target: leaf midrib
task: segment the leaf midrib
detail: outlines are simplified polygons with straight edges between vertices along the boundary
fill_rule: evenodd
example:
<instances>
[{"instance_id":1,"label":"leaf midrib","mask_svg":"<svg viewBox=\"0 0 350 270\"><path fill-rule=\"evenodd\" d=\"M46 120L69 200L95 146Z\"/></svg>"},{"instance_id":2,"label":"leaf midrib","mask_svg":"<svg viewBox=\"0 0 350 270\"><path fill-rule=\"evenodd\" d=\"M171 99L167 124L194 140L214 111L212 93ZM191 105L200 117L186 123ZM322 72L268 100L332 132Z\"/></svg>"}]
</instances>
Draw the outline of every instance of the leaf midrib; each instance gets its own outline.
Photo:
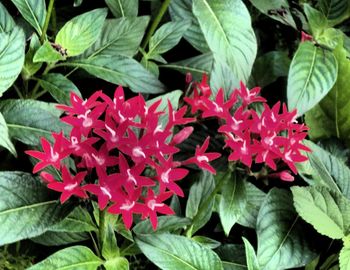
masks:
<instances>
[{"instance_id":1,"label":"leaf midrib","mask_svg":"<svg viewBox=\"0 0 350 270\"><path fill-rule=\"evenodd\" d=\"M38 28L37 30L39 31L39 35L43 34L42 33L41 25L40 24L35 15L35 14L31 8L31 7L28 2L28 0L25 0L25 2L34 20L34 21ZM37 1L39 0L35 0Z\"/></svg>"},{"instance_id":2,"label":"leaf midrib","mask_svg":"<svg viewBox=\"0 0 350 270\"><path fill-rule=\"evenodd\" d=\"M0 212L0 216L2 215L11 213L24 210L27 209L34 208L51 204L55 204L58 202L55 200L51 200L53 201L48 201L32 204L23 206L10 209L3 211Z\"/></svg>"}]
</instances>

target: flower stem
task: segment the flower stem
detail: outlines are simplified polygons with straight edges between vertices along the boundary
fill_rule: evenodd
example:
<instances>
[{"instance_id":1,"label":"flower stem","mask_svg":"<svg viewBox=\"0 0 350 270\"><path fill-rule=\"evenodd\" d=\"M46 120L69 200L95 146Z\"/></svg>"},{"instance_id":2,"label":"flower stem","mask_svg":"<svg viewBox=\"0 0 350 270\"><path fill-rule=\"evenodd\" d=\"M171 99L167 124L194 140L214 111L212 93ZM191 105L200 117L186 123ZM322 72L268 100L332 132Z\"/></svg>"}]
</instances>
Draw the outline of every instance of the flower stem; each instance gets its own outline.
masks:
<instances>
[{"instance_id":1,"label":"flower stem","mask_svg":"<svg viewBox=\"0 0 350 270\"><path fill-rule=\"evenodd\" d=\"M103 242L105 238L105 231L106 223L105 225L106 220L105 218L106 214L106 210L100 210L99 213L99 226L98 239L100 251L102 252Z\"/></svg>"},{"instance_id":2,"label":"flower stem","mask_svg":"<svg viewBox=\"0 0 350 270\"><path fill-rule=\"evenodd\" d=\"M162 4L158 13L156 17L153 21L146 35L146 36L141 45L141 47L144 51L151 38L158 26L166 11L171 1L172 0L165 0Z\"/></svg>"},{"instance_id":3,"label":"flower stem","mask_svg":"<svg viewBox=\"0 0 350 270\"><path fill-rule=\"evenodd\" d=\"M41 43L43 43L46 39L46 34L49 24L52 12L54 5L54 1L56 0L50 0L47 13L44 24L42 32L40 39Z\"/></svg>"}]
</instances>

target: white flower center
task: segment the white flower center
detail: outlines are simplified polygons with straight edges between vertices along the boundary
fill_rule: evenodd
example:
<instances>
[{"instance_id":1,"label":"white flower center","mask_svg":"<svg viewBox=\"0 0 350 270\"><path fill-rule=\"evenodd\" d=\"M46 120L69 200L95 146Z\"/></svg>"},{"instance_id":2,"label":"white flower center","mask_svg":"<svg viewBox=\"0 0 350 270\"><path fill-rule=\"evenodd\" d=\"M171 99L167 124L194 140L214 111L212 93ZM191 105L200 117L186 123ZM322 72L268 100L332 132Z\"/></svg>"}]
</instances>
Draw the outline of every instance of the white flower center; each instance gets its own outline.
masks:
<instances>
[{"instance_id":1,"label":"white flower center","mask_svg":"<svg viewBox=\"0 0 350 270\"><path fill-rule=\"evenodd\" d=\"M75 183L69 184L64 187L64 190L68 191L72 191L74 189L78 186L78 184L76 181Z\"/></svg>"},{"instance_id":2,"label":"white flower center","mask_svg":"<svg viewBox=\"0 0 350 270\"><path fill-rule=\"evenodd\" d=\"M144 152L143 152L141 147L135 147L134 149L133 147L132 154L133 156L137 157L141 157L146 158L146 156Z\"/></svg>"},{"instance_id":3,"label":"white flower center","mask_svg":"<svg viewBox=\"0 0 350 270\"><path fill-rule=\"evenodd\" d=\"M169 183L169 174L171 170L171 168L169 168L169 169L161 174L161 178L162 182L167 183Z\"/></svg>"},{"instance_id":4,"label":"white flower center","mask_svg":"<svg viewBox=\"0 0 350 270\"><path fill-rule=\"evenodd\" d=\"M165 205L162 203L157 203L156 200L153 199L147 202L147 205L153 212L156 207L161 207Z\"/></svg>"},{"instance_id":5,"label":"white flower center","mask_svg":"<svg viewBox=\"0 0 350 270\"><path fill-rule=\"evenodd\" d=\"M105 161L105 159L101 157L97 156L94 154L92 154L92 156L98 164L99 165L101 166L104 165Z\"/></svg>"},{"instance_id":6,"label":"white flower center","mask_svg":"<svg viewBox=\"0 0 350 270\"><path fill-rule=\"evenodd\" d=\"M131 210L134 206L135 205L135 201L130 202L128 199L120 208L121 210L125 210L127 211Z\"/></svg>"},{"instance_id":7,"label":"white flower center","mask_svg":"<svg viewBox=\"0 0 350 270\"><path fill-rule=\"evenodd\" d=\"M200 162L204 162L202 161L206 162L210 162L209 161L208 157L203 155L199 155L198 157L197 155L197 161Z\"/></svg>"},{"instance_id":8,"label":"white flower center","mask_svg":"<svg viewBox=\"0 0 350 270\"><path fill-rule=\"evenodd\" d=\"M137 182L134 176L130 173L130 169L127 169L128 178L127 181L132 182L136 185L137 185Z\"/></svg>"},{"instance_id":9,"label":"white flower center","mask_svg":"<svg viewBox=\"0 0 350 270\"><path fill-rule=\"evenodd\" d=\"M50 161L52 162L56 162L59 158L59 154L56 152L54 152L53 147L50 147L50 154L51 156Z\"/></svg>"},{"instance_id":10,"label":"white flower center","mask_svg":"<svg viewBox=\"0 0 350 270\"><path fill-rule=\"evenodd\" d=\"M112 197L111 193L109 192L108 188L102 187L100 188L103 194L107 196L108 196L109 199L113 198Z\"/></svg>"},{"instance_id":11,"label":"white flower center","mask_svg":"<svg viewBox=\"0 0 350 270\"><path fill-rule=\"evenodd\" d=\"M78 119L84 119L83 122L83 127L88 128L86 127L90 127L93 123L93 120L92 119L88 117L88 115L91 111L92 110L87 110L84 115L80 114L82 115L78 115Z\"/></svg>"},{"instance_id":12,"label":"white flower center","mask_svg":"<svg viewBox=\"0 0 350 270\"><path fill-rule=\"evenodd\" d=\"M290 150L284 154L285 161L286 160L290 162L294 162L293 161L291 157L292 150Z\"/></svg>"}]
</instances>

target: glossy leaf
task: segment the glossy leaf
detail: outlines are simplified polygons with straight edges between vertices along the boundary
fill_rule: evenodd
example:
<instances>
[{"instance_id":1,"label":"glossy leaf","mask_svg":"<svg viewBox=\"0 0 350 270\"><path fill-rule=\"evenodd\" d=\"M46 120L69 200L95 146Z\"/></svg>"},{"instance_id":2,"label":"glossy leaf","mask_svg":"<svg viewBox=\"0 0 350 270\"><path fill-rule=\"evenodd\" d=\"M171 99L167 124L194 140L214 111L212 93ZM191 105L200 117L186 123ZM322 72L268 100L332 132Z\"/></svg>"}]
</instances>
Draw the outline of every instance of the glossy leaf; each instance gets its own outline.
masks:
<instances>
[{"instance_id":1,"label":"glossy leaf","mask_svg":"<svg viewBox=\"0 0 350 270\"><path fill-rule=\"evenodd\" d=\"M309 4L305 3L304 6L304 11L306 15L311 31L311 33L316 40L318 39L318 38L327 27L328 29L328 24L327 19L323 13L316 9L310 6Z\"/></svg>"},{"instance_id":2,"label":"glossy leaf","mask_svg":"<svg viewBox=\"0 0 350 270\"><path fill-rule=\"evenodd\" d=\"M318 47L309 42L302 42L299 46L297 51L294 56L289 70L287 90L288 106L289 110L296 108L298 115L301 115L313 108L322 98L326 96L333 86L337 78L338 64L332 52Z\"/></svg>"},{"instance_id":3,"label":"glossy leaf","mask_svg":"<svg viewBox=\"0 0 350 270\"><path fill-rule=\"evenodd\" d=\"M109 82L120 85L130 87L131 90L138 93L158 93L163 92L164 86L157 78L146 70L140 63L133 59L122 56L116 56L102 57L97 56L86 60L76 60L73 62L66 64L77 67L82 68L93 75Z\"/></svg>"},{"instance_id":4,"label":"glossy leaf","mask_svg":"<svg viewBox=\"0 0 350 270\"><path fill-rule=\"evenodd\" d=\"M193 15L192 8L192 0L172 0L170 3L169 10L172 20L177 21L191 21L191 25L184 34L184 38L195 48L199 51L203 53L209 52L210 50L205 39L202 31L199 25L197 18Z\"/></svg>"},{"instance_id":5,"label":"glossy leaf","mask_svg":"<svg viewBox=\"0 0 350 270\"><path fill-rule=\"evenodd\" d=\"M350 269L350 249L349 236L347 236L347 237L343 239L344 244L343 247L340 252L339 256L339 260L340 270L346 270Z\"/></svg>"},{"instance_id":6,"label":"glossy leaf","mask_svg":"<svg viewBox=\"0 0 350 270\"><path fill-rule=\"evenodd\" d=\"M65 58L65 56L64 56L57 51L57 50L53 48L50 42L46 41L45 42L41 47L40 46L34 55L33 60L34 63L43 62L56 62L60 60L64 60Z\"/></svg>"},{"instance_id":7,"label":"glossy leaf","mask_svg":"<svg viewBox=\"0 0 350 270\"><path fill-rule=\"evenodd\" d=\"M203 247L194 241L182 236L167 234L156 234L154 235L146 235L137 237L136 242L139 247L146 257L156 265L162 269L172 270L176 270L180 269L185 270L219 270L223 269L222 264L218 256L208 248Z\"/></svg>"},{"instance_id":8,"label":"glossy leaf","mask_svg":"<svg viewBox=\"0 0 350 270\"><path fill-rule=\"evenodd\" d=\"M90 239L90 235L88 233L84 232L60 232L46 231L46 232L36 237L30 239L32 241L41 245L50 247L51 246L53 247L58 246L67 245L80 242L85 241Z\"/></svg>"},{"instance_id":9,"label":"glossy leaf","mask_svg":"<svg viewBox=\"0 0 350 270\"><path fill-rule=\"evenodd\" d=\"M11 142L9 134L7 125L5 120L2 114L0 112L0 146L4 147L14 155L16 156L17 155L16 150L12 142Z\"/></svg>"},{"instance_id":10,"label":"glossy leaf","mask_svg":"<svg viewBox=\"0 0 350 270\"><path fill-rule=\"evenodd\" d=\"M30 41L29 48L25 56L25 60L24 65L22 70L22 74L23 78L27 79L31 77L33 75L41 68L42 64L43 63L34 63L33 59L35 54L37 51L41 46L41 44L39 38L37 34L33 34L31 37Z\"/></svg>"},{"instance_id":11,"label":"glossy leaf","mask_svg":"<svg viewBox=\"0 0 350 270\"><path fill-rule=\"evenodd\" d=\"M338 62L338 76L335 84L327 96L321 100L319 104L307 114L305 119L307 124L310 128L309 134L312 139L317 139L334 136L339 138L346 142L349 147L350 143L350 125L349 116L350 108L349 101L350 91L348 84L347 77L350 76L350 60L347 59L347 51L340 46L338 46L334 52L336 58Z\"/></svg>"},{"instance_id":12,"label":"glossy leaf","mask_svg":"<svg viewBox=\"0 0 350 270\"><path fill-rule=\"evenodd\" d=\"M260 270L260 268L256 254L254 248L249 242L248 240L243 237L243 240L245 248L246 257L247 265L247 269L250 270Z\"/></svg>"},{"instance_id":13,"label":"glossy leaf","mask_svg":"<svg viewBox=\"0 0 350 270\"><path fill-rule=\"evenodd\" d=\"M307 237L307 230L305 230L305 226L301 221L293 206L292 197L291 193L285 190L274 188L268 194L260 209L257 220L257 224L258 248L257 253L259 264L262 269L271 270L292 268L302 266L306 264L313 259L316 255L311 249Z\"/></svg>"},{"instance_id":14,"label":"glossy leaf","mask_svg":"<svg viewBox=\"0 0 350 270\"><path fill-rule=\"evenodd\" d=\"M348 18L349 18L350 14L350 4L348 1L340 0L320 0L319 2L318 0L318 5L324 14L326 14L328 20L331 25L335 25L338 24Z\"/></svg>"},{"instance_id":15,"label":"glossy leaf","mask_svg":"<svg viewBox=\"0 0 350 270\"><path fill-rule=\"evenodd\" d=\"M0 111L3 115L9 129L9 133L11 138L18 140L26 144L33 145L38 145L40 142L40 137L51 138L51 133L53 132L67 131L69 127L58 119L62 112L55 108L54 104L47 103L28 99L29 100L5 100L0 102Z\"/></svg>"},{"instance_id":16,"label":"glossy leaf","mask_svg":"<svg viewBox=\"0 0 350 270\"><path fill-rule=\"evenodd\" d=\"M161 26L155 33L151 38L149 44L149 50L147 54L147 58L152 59L152 55L159 55L164 53L171 49L178 44L183 35L190 25L190 22L186 21L176 21L174 22L169 22Z\"/></svg>"},{"instance_id":17,"label":"glossy leaf","mask_svg":"<svg viewBox=\"0 0 350 270\"><path fill-rule=\"evenodd\" d=\"M132 231L138 235L141 234L149 234L156 233L171 232L177 230L182 229L191 224L191 219L175 216L161 216L159 217L158 218L158 222L157 229L158 230L154 231L151 224L149 220L145 220L135 225Z\"/></svg>"},{"instance_id":18,"label":"glossy leaf","mask_svg":"<svg viewBox=\"0 0 350 270\"><path fill-rule=\"evenodd\" d=\"M131 57L136 54L141 41L149 21L149 16L141 16L143 17L130 18L110 19L105 21L101 32L95 43L84 52L81 56L81 58L85 58L97 56L122 55Z\"/></svg>"},{"instance_id":19,"label":"glossy leaf","mask_svg":"<svg viewBox=\"0 0 350 270\"><path fill-rule=\"evenodd\" d=\"M96 270L98 266L99 266L103 263L101 259L96 256L90 249L84 246L72 246L74 247L69 247L58 251L42 261L27 269L30 270L89 270Z\"/></svg>"},{"instance_id":20,"label":"glossy leaf","mask_svg":"<svg viewBox=\"0 0 350 270\"><path fill-rule=\"evenodd\" d=\"M97 39L102 29L105 19L107 15L107 10L103 8L104 9L96 9L92 11L87 12L76 17L66 23L60 30L57 34L55 41L56 44L58 44L67 50L68 57L74 56L78 55L82 53L94 43Z\"/></svg>"},{"instance_id":21,"label":"glossy leaf","mask_svg":"<svg viewBox=\"0 0 350 270\"><path fill-rule=\"evenodd\" d=\"M333 239L340 239L350 233L350 201L338 193L330 190L325 187L293 187L292 189L294 204L297 211L300 216L314 227L319 233L327 236Z\"/></svg>"},{"instance_id":22,"label":"glossy leaf","mask_svg":"<svg viewBox=\"0 0 350 270\"><path fill-rule=\"evenodd\" d=\"M219 247L221 244L221 243L215 240L208 237L196 235L197 236L193 236L191 239L201 244L201 245L211 249L215 249Z\"/></svg>"},{"instance_id":23,"label":"glossy leaf","mask_svg":"<svg viewBox=\"0 0 350 270\"><path fill-rule=\"evenodd\" d=\"M15 27L15 23L13 19L10 14L9 14L7 10L1 2L0 3L0 33L5 32L10 32Z\"/></svg>"},{"instance_id":24,"label":"glossy leaf","mask_svg":"<svg viewBox=\"0 0 350 270\"><path fill-rule=\"evenodd\" d=\"M61 206L58 201L49 199L47 189L37 178L33 178L30 173L18 172L6 172L4 171L0 173L0 192L2 195L0 198L0 245L2 245L37 236L43 233L55 224L62 220L67 213L66 208Z\"/></svg>"},{"instance_id":25,"label":"glossy leaf","mask_svg":"<svg viewBox=\"0 0 350 270\"><path fill-rule=\"evenodd\" d=\"M229 235L232 227L237 221L246 207L247 201L245 186L242 179L237 178L235 173L228 172L222 175L217 175L216 177L223 177L221 188L221 197L219 205L219 214L220 218L224 231L227 236Z\"/></svg>"},{"instance_id":26,"label":"glossy leaf","mask_svg":"<svg viewBox=\"0 0 350 270\"><path fill-rule=\"evenodd\" d=\"M129 263L127 259L123 257L117 257L106 261L103 265L106 269L107 270L129 270Z\"/></svg>"},{"instance_id":27,"label":"glossy leaf","mask_svg":"<svg viewBox=\"0 0 350 270\"><path fill-rule=\"evenodd\" d=\"M139 6L138 0L105 0L106 3L111 11L115 17L136 17L138 13L138 4Z\"/></svg>"},{"instance_id":28,"label":"glossy leaf","mask_svg":"<svg viewBox=\"0 0 350 270\"><path fill-rule=\"evenodd\" d=\"M251 21L249 13L243 2L239 0L230 1L230 0L215 1L201 0L193 0L193 13L197 18L209 47L216 57L227 63L238 80L247 81L250 75L257 51L257 44L255 35L251 25Z\"/></svg>"},{"instance_id":29,"label":"glossy leaf","mask_svg":"<svg viewBox=\"0 0 350 270\"><path fill-rule=\"evenodd\" d=\"M75 86L76 85L67 78L61 74L57 73L51 73L44 75L39 81L42 88L48 91L57 102L61 104L70 104L70 93L73 92L79 96L81 96L79 89Z\"/></svg>"},{"instance_id":30,"label":"glossy leaf","mask_svg":"<svg viewBox=\"0 0 350 270\"><path fill-rule=\"evenodd\" d=\"M119 249L117 244L117 240L113 229L112 224L106 224L105 229L105 236L103 240L102 251L102 256L107 260L109 260L119 256Z\"/></svg>"},{"instance_id":31,"label":"glossy leaf","mask_svg":"<svg viewBox=\"0 0 350 270\"><path fill-rule=\"evenodd\" d=\"M203 171L200 174L199 179L191 186L190 191L187 202L186 209L186 217L191 218L192 222L191 228L189 231L191 236L208 222L211 216L213 208L214 203L214 199L213 192L215 188L215 182L213 176L209 172Z\"/></svg>"},{"instance_id":32,"label":"glossy leaf","mask_svg":"<svg viewBox=\"0 0 350 270\"><path fill-rule=\"evenodd\" d=\"M219 256L221 258L224 270L247 270L245 248L243 245L231 244L224 244L215 250L216 252Z\"/></svg>"},{"instance_id":33,"label":"glossy leaf","mask_svg":"<svg viewBox=\"0 0 350 270\"><path fill-rule=\"evenodd\" d=\"M24 32L18 27L16 27L9 33L0 32L0 92L0 96L14 83L21 71L24 62L25 52L25 39Z\"/></svg>"},{"instance_id":34,"label":"glossy leaf","mask_svg":"<svg viewBox=\"0 0 350 270\"><path fill-rule=\"evenodd\" d=\"M11 0L13 3L17 8L27 22L32 25L41 37L42 34L42 29L45 21L46 15L46 7L45 0Z\"/></svg>"},{"instance_id":35,"label":"glossy leaf","mask_svg":"<svg viewBox=\"0 0 350 270\"><path fill-rule=\"evenodd\" d=\"M292 16L288 1L286 0L250 0L250 1L259 11L272 18L282 23L292 27L296 29L296 25ZM280 15L278 11L279 11L282 10L284 15Z\"/></svg>"}]
</instances>

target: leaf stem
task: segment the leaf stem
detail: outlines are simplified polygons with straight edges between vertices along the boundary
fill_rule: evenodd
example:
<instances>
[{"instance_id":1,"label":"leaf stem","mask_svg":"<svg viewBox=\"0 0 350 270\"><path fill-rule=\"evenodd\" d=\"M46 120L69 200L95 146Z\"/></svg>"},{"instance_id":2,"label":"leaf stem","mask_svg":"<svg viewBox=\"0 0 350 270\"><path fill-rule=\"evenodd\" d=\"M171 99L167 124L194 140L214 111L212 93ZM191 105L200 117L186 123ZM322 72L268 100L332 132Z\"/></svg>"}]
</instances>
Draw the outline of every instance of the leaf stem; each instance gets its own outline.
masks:
<instances>
[{"instance_id":1,"label":"leaf stem","mask_svg":"<svg viewBox=\"0 0 350 270\"><path fill-rule=\"evenodd\" d=\"M106 223L105 225L106 220L105 218L106 214L106 210L100 210L99 213L99 228L98 237L99 247L102 252L103 242L105 238L105 231Z\"/></svg>"},{"instance_id":2,"label":"leaf stem","mask_svg":"<svg viewBox=\"0 0 350 270\"><path fill-rule=\"evenodd\" d=\"M157 15L153 21L146 35L146 36L141 45L141 47L144 51L147 46L151 38L156 30L166 11L171 1L172 0L165 0L162 4L159 11Z\"/></svg>"},{"instance_id":3,"label":"leaf stem","mask_svg":"<svg viewBox=\"0 0 350 270\"><path fill-rule=\"evenodd\" d=\"M24 99L24 98L19 88L14 84L13 86L16 92L20 99Z\"/></svg>"},{"instance_id":4,"label":"leaf stem","mask_svg":"<svg viewBox=\"0 0 350 270\"><path fill-rule=\"evenodd\" d=\"M42 32L40 39L41 43L43 43L46 39L46 33L48 29L49 24L52 12L54 5L55 0L50 0L47 13L44 24Z\"/></svg>"},{"instance_id":5,"label":"leaf stem","mask_svg":"<svg viewBox=\"0 0 350 270\"><path fill-rule=\"evenodd\" d=\"M97 244L94 237L90 231L89 234L92 240L95 251L98 257L101 257L101 253L100 252Z\"/></svg>"},{"instance_id":6,"label":"leaf stem","mask_svg":"<svg viewBox=\"0 0 350 270\"><path fill-rule=\"evenodd\" d=\"M31 93L31 98L36 99L38 94L37 93L40 87L40 80L37 80L37 82L33 89ZM54 64L48 64L44 71L43 70L42 76L47 74L50 70L54 68ZM40 93L39 97L45 93L46 91L46 89L44 93L40 92L41 94Z\"/></svg>"}]
</instances>

